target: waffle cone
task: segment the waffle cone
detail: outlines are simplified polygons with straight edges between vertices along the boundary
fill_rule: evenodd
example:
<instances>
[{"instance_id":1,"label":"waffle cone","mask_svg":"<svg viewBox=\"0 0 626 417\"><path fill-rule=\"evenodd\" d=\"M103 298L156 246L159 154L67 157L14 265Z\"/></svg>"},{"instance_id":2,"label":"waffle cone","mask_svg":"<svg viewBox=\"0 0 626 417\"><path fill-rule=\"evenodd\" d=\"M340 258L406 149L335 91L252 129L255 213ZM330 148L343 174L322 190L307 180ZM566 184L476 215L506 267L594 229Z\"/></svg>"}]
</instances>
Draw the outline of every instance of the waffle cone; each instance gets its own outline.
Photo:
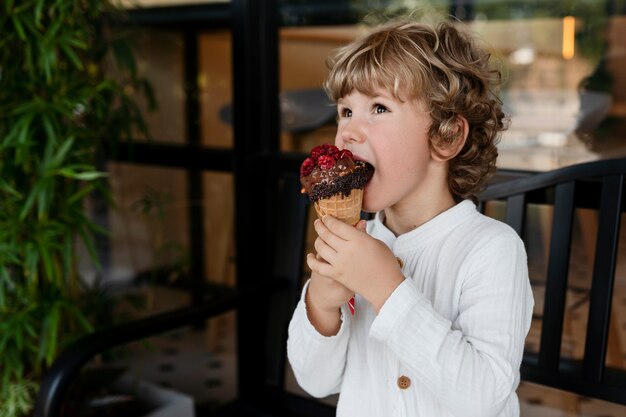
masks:
<instances>
[{"instance_id":1,"label":"waffle cone","mask_svg":"<svg viewBox=\"0 0 626 417\"><path fill-rule=\"evenodd\" d=\"M314 203L315 210L319 218L321 218L325 215L330 215L340 220L345 223L352 225L356 225L360 219L360 215L362 203L363 193L363 189L352 189L349 195L345 196L341 193L325 199L321 199Z\"/></svg>"}]
</instances>

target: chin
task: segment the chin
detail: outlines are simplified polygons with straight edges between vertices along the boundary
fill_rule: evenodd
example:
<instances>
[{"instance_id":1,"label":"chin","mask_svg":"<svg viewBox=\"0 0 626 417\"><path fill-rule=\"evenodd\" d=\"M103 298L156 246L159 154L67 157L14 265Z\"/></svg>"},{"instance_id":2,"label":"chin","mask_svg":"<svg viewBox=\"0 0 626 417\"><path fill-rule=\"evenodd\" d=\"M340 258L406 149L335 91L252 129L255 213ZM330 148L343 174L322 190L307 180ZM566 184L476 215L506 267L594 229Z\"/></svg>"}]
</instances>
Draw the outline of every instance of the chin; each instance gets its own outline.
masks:
<instances>
[{"instance_id":1,"label":"chin","mask_svg":"<svg viewBox=\"0 0 626 417\"><path fill-rule=\"evenodd\" d=\"M384 207L380 207L379 208L377 204L372 204L372 202L368 202L365 197L363 203L362 207L362 211L366 213L376 213L381 210L385 208Z\"/></svg>"}]
</instances>

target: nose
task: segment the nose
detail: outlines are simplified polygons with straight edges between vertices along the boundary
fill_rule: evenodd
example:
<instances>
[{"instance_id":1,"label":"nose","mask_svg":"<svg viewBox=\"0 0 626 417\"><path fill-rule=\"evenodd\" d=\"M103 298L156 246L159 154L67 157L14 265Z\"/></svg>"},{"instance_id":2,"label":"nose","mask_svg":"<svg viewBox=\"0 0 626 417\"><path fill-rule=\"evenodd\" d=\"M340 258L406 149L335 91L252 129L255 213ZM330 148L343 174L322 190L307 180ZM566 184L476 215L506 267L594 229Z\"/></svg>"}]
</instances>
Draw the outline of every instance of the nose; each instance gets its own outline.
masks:
<instances>
[{"instance_id":1,"label":"nose","mask_svg":"<svg viewBox=\"0 0 626 417\"><path fill-rule=\"evenodd\" d=\"M364 141L365 135L357 119L355 118L351 118L339 126L336 138L336 145L341 148L351 144L361 143Z\"/></svg>"}]
</instances>

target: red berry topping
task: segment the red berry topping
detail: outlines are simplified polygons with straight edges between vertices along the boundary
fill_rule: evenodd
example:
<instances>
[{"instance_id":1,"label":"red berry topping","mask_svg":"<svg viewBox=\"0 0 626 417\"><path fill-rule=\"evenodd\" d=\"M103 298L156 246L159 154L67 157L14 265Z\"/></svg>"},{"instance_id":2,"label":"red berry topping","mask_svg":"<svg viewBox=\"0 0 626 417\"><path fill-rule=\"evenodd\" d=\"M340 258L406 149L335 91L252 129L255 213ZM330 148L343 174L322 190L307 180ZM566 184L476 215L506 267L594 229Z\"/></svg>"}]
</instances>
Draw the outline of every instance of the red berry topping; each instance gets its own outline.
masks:
<instances>
[{"instance_id":1,"label":"red berry topping","mask_svg":"<svg viewBox=\"0 0 626 417\"><path fill-rule=\"evenodd\" d=\"M332 155L339 152L339 150L336 146L329 144L323 144L322 146L326 149L326 153L330 155Z\"/></svg>"},{"instance_id":2,"label":"red berry topping","mask_svg":"<svg viewBox=\"0 0 626 417\"><path fill-rule=\"evenodd\" d=\"M325 147L323 146L315 146L311 151L311 158L313 158L313 160L317 160L320 156L328 154L327 153L327 151Z\"/></svg>"},{"instance_id":3,"label":"red berry topping","mask_svg":"<svg viewBox=\"0 0 626 417\"><path fill-rule=\"evenodd\" d=\"M300 170L300 176L303 177L309 175L313 170L315 166L315 162L316 161L311 158L306 158L301 165Z\"/></svg>"},{"instance_id":4,"label":"red berry topping","mask_svg":"<svg viewBox=\"0 0 626 417\"><path fill-rule=\"evenodd\" d=\"M338 159L347 158L352 159L353 157L352 151L345 149L343 150L342 150L340 154L340 158Z\"/></svg>"},{"instance_id":5,"label":"red berry topping","mask_svg":"<svg viewBox=\"0 0 626 417\"><path fill-rule=\"evenodd\" d=\"M321 155L317 160L317 165L321 168L325 170L331 169L334 165L335 161L333 157L329 155Z\"/></svg>"}]
</instances>

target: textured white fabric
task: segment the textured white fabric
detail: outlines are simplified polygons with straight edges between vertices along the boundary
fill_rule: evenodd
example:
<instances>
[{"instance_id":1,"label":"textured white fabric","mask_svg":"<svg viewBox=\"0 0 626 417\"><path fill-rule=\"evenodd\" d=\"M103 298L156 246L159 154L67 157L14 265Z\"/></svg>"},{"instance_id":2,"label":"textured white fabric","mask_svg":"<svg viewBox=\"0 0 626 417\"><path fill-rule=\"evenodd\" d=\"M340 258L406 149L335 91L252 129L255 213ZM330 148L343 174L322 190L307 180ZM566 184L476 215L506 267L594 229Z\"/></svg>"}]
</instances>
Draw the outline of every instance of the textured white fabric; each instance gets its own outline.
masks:
<instances>
[{"instance_id":1,"label":"textured white fabric","mask_svg":"<svg viewBox=\"0 0 626 417\"><path fill-rule=\"evenodd\" d=\"M462 417L519 416L519 403L515 391L519 383L519 371L525 338L529 329L534 302L528 277L526 253L522 241L512 229L505 224L480 214L471 201L463 201L416 229L398 237L385 227L379 214L366 225L370 235L385 242L404 263L403 272L407 279L392 293L377 316L366 301L357 295L355 316L351 316L346 307L342 307L342 325L337 335L330 337L321 336L308 320L304 300L308 282L289 325L288 356L298 382L311 395L321 397L340 392L336 416L383 417ZM399 376L408 376L412 382L408 389L399 389L397 381Z\"/></svg>"}]
</instances>

